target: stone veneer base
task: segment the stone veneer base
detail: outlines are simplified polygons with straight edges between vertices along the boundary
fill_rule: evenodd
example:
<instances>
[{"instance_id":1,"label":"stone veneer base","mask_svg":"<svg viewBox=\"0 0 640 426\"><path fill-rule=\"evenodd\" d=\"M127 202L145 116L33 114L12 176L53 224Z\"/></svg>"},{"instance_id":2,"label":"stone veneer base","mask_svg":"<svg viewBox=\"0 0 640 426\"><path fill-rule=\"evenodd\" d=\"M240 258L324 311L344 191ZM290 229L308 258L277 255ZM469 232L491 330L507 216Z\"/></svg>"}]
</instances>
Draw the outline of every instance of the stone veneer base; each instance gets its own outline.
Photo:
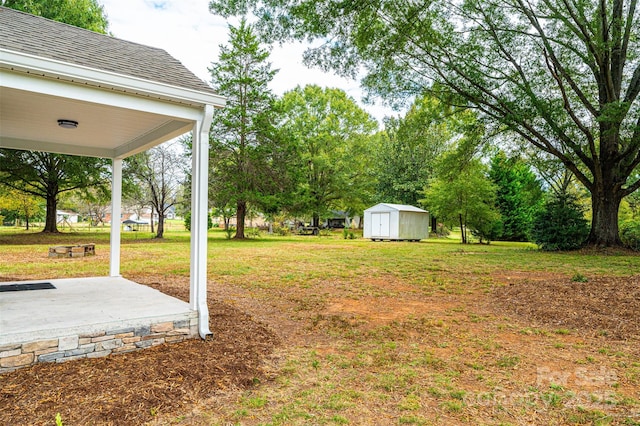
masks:
<instances>
[{"instance_id":1,"label":"stone veneer base","mask_svg":"<svg viewBox=\"0 0 640 426\"><path fill-rule=\"evenodd\" d=\"M78 359L103 357L107 355L134 351L166 343L174 343L198 336L198 324L197 313L194 312L192 316L172 321L153 322L151 319L147 325L124 326L120 328L112 327L86 333L80 332L57 337L32 341L6 344L0 345L0 373L10 372L20 368L27 367L42 362L63 362Z\"/></svg>"}]
</instances>

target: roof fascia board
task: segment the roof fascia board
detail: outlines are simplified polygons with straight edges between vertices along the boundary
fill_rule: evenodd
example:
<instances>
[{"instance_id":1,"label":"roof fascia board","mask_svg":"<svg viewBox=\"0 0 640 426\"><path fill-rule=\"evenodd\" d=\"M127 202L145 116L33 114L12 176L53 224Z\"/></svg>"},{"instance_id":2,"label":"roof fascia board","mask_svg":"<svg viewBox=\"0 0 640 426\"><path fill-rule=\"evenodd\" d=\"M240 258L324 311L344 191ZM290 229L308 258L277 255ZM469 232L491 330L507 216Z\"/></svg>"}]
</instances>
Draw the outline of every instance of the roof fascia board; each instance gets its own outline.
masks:
<instances>
[{"instance_id":1,"label":"roof fascia board","mask_svg":"<svg viewBox=\"0 0 640 426\"><path fill-rule=\"evenodd\" d=\"M161 98L168 98L179 102L202 105L212 105L219 108L225 107L226 99L221 96L147 80L139 78L87 67L0 48L0 65L6 67L63 79L81 83L92 84L109 89L121 90L143 96L149 96Z\"/></svg>"},{"instance_id":2,"label":"roof fascia board","mask_svg":"<svg viewBox=\"0 0 640 426\"><path fill-rule=\"evenodd\" d=\"M66 81L47 78L37 78L32 74L17 73L0 69L0 87L7 87L20 90L92 103L116 107L194 121L199 119L203 107L197 107L185 105L180 105L152 98L147 98L87 85L74 84Z\"/></svg>"}]
</instances>

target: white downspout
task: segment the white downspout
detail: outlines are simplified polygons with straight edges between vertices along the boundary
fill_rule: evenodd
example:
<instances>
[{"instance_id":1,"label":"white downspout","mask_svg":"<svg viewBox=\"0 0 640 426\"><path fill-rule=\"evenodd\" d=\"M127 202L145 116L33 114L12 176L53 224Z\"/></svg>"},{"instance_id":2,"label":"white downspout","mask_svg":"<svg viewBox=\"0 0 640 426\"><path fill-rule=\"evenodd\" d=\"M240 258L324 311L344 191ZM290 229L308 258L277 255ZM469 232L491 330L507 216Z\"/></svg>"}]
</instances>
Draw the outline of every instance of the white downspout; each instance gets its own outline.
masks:
<instances>
[{"instance_id":1,"label":"white downspout","mask_svg":"<svg viewBox=\"0 0 640 426\"><path fill-rule=\"evenodd\" d=\"M120 271L121 233L120 226L122 191L122 159L112 159L112 189L111 212L110 252L110 277L120 277Z\"/></svg>"},{"instance_id":2,"label":"white downspout","mask_svg":"<svg viewBox=\"0 0 640 426\"><path fill-rule=\"evenodd\" d=\"M191 260L190 283L190 309L198 311L198 327L199 335L203 339L212 334L209 328L209 313L207 303L207 243L208 191L208 171L209 133L214 111L213 106L207 105L204 109L203 117L194 126L192 134L192 189L191 212Z\"/></svg>"}]
</instances>

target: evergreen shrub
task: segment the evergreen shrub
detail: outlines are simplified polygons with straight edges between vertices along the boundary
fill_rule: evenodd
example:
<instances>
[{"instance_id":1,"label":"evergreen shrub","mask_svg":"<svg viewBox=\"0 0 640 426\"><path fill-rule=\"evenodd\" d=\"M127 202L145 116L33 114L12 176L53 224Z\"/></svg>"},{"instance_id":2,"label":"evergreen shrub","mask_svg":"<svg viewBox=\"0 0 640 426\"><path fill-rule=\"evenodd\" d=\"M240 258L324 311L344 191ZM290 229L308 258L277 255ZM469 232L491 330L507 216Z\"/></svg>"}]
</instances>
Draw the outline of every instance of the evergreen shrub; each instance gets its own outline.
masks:
<instances>
[{"instance_id":1,"label":"evergreen shrub","mask_svg":"<svg viewBox=\"0 0 640 426\"><path fill-rule=\"evenodd\" d=\"M631 249L636 251L640 251L640 219L636 219L623 222L620 227L620 237L624 245Z\"/></svg>"},{"instance_id":2,"label":"evergreen shrub","mask_svg":"<svg viewBox=\"0 0 640 426\"><path fill-rule=\"evenodd\" d=\"M187 231L190 231L191 221L191 213L190 211L185 214L184 222L185 226L185 227ZM213 223L212 219L210 215L207 215L207 226L209 230L213 227Z\"/></svg>"},{"instance_id":3,"label":"evergreen shrub","mask_svg":"<svg viewBox=\"0 0 640 426\"><path fill-rule=\"evenodd\" d=\"M584 217L584 212L582 207L578 203L576 197L569 194L551 196L545 203L544 207L535 215L533 224L532 235L532 239L542 250L549 251L557 251L572 250L580 248L586 240L589 234L589 227L588 222Z\"/></svg>"}]
</instances>

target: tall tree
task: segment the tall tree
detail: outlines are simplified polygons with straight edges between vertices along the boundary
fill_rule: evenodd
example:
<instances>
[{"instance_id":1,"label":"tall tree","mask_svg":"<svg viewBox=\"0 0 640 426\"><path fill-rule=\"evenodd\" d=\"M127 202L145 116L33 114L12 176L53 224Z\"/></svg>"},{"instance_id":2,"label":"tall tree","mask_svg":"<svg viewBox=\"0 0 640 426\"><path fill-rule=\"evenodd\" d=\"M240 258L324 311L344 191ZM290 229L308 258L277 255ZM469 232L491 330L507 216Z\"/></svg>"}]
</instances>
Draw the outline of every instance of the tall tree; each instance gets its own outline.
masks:
<instances>
[{"instance_id":1,"label":"tall tree","mask_svg":"<svg viewBox=\"0 0 640 426\"><path fill-rule=\"evenodd\" d=\"M157 146L147 151L128 158L126 165L126 172L136 177L145 190L141 193L149 195L148 204L152 207L151 222L152 224L154 210L158 215L158 223L156 231L156 238L164 238L164 225L166 214L176 203L184 181L186 164L184 156L170 143Z\"/></svg>"},{"instance_id":2,"label":"tall tree","mask_svg":"<svg viewBox=\"0 0 640 426\"><path fill-rule=\"evenodd\" d=\"M319 226L319 218L331 209L347 205L355 206L358 198L367 192L366 184L371 181L366 165L369 155L367 148L370 137L377 127L377 123L342 90L309 85L303 88L299 87L284 94L282 100L283 119L281 124L288 136L295 141L299 156L298 163L303 174L298 196L299 210L312 216L312 226Z\"/></svg>"},{"instance_id":3,"label":"tall tree","mask_svg":"<svg viewBox=\"0 0 640 426\"><path fill-rule=\"evenodd\" d=\"M210 182L214 200L219 208L226 208L228 203L235 204L237 224L235 238L244 240L244 224L249 202L260 204L281 190L281 185L287 174L278 173L280 168L286 169L287 156L283 152L283 142L274 129L274 96L268 86L277 71L271 69L268 50L262 47L251 26L243 19L238 27L229 26L230 33L229 44L221 46L218 62L212 63L210 70L214 89L221 95L227 97L227 107L214 115L211 132Z\"/></svg>"},{"instance_id":4,"label":"tall tree","mask_svg":"<svg viewBox=\"0 0 640 426\"><path fill-rule=\"evenodd\" d=\"M543 202L543 193L540 185L535 176L527 165L517 156L509 158L504 152L500 151L492 157L489 176L496 187L496 197L497 205L502 217L503 229L501 238L510 241L528 241L533 220L535 214Z\"/></svg>"},{"instance_id":5,"label":"tall tree","mask_svg":"<svg viewBox=\"0 0 640 426\"><path fill-rule=\"evenodd\" d=\"M3 6L71 25L87 29L96 32L106 34L108 30L108 20L103 6L99 4L97 0L2 0L2 6Z\"/></svg>"},{"instance_id":6,"label":"tall tree","mask_svg":"<svg viewBox=\"0 0 640 426\"><path fill-rule=\"evenodd\" d=\"M495 206L495 187L488 177L486 168L478 158L463 162L452 159L456 154L446 154L443 162L444 166L438 176L431 181L424 193L425 197L421 202L442 220L460 226L462 244L469 243L469 231L479 237L481 241L495 239L498 235L501 227L500 215Z\"/></svg>"},{"instance_id":7,"label":"tall tree","mask_svg":"<svg viewBox=\"0 0 640 426\"><path fill-rule=\"evenodd\" d=\"M32 151L25 151L1 149L0 154L0 173L0 183L21 192L46 199L46 217L43 232L58 232L56 222L56 212L59 195L66 192L105 184L110 171L106 160L94 158L85 158Z\"/></svg>"},{"instance_id":8,"label":"tall tree","mask_svg":"<svg viewBox=\"0 0 640 426\"><path fill-rule=\"evenodd\" d=\"M69 194L68 198L63 197L61 200L62 209L70 209L79 213L83 216L88 217L91 225L105 224L106 215L110 212L111 202L111 194L107 187L102 186L81 191L75 191Z\"/></svg>"},{"instance_id":9,"label":"tall tree","mask_svg":"<svg viewBox=\"0 0 640 426\"><path fill-rule=\"evenodd\" d=\"M451 124L453 110L429 95L417 99L404 117L400 118L387 118L385 122L385 129L382 139L375 152L376 163L377 201L413 205L418 205L418 201L423 197L422 193L429 180L433 176L436 160L444 151L454 134Z\"/></svg>"},{"instance_id":10,"label":"tall tree","mask_svg":"<svg viewBox=\"0 0 640 426\"><path fill-rule=\"evenodd\" d=\"M605 246L619 245L618 214L621 199L640 188L640 180L633 173L640 163L640 44L640 15L636 0L584 1L524 0L437 0L429 2L374 0L344 2L307 0L212 0L209 5L212 12L227 16L253 8L257 13L261 32L272 39L320 40L326 41L306 53L306 62L354 76L363 66L368 72L363 84L371 91L391 98L428 91L434 80L463 99L465 103L481 111L486 119L520 136L532 146L558 158L591 193L593 218L588 243Z\"/></svg>"},{"instance_id":11,"label":"tall tree","mask_svg":"<svg viewBox=\"0 0 640 426\"><path fill-rule=\"evenodd\" d=\"M46 199L46 218L43 232L58 232L56 222L56 213L59 194L104 183L107 175L106 164L104 160L92 158L83 158L57 154L0 149L0 182L19 191ZM108 21L101 5L94 0L3 0L3 6L19 10L102 33L107 33Z\"/></svg>"},{"instance_id":12,"label":"tall tree","mask_svg":"<svg viewBox=\"0 0 640 426\"><path fill-rule=\"evenodd\" d=\"M31 219L42 211L42 204L37 197L12 189L7 191L0 192L0 212L5 214L0 216L5 216L8 212L17 219L24 219L25 223L25 229L30 230L30 223ZM0 225L2 224L0 220Z\"/></svg>"}]
</instances>

